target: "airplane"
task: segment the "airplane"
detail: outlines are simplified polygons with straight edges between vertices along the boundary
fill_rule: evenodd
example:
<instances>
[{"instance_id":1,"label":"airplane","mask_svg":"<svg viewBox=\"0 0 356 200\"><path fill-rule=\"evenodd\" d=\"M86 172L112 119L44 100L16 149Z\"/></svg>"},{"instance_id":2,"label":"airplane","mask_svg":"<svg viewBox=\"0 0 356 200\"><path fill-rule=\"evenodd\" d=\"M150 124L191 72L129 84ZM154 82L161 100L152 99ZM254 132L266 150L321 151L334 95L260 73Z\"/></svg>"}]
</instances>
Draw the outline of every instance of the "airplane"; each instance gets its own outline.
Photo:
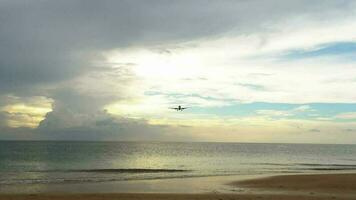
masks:
<instances>
[{"instance_id":1,"label":"airplane","mask_svg":"<svg viewBox=\"0 0 356 200\"><path fill-rule=\"evenodd\" d=\"M184 111L182 110L189 108L187 107L181 107L180 105L177 107L169 108L171 109L175 109L177 111Z\"/></svg>"}]
</instances>

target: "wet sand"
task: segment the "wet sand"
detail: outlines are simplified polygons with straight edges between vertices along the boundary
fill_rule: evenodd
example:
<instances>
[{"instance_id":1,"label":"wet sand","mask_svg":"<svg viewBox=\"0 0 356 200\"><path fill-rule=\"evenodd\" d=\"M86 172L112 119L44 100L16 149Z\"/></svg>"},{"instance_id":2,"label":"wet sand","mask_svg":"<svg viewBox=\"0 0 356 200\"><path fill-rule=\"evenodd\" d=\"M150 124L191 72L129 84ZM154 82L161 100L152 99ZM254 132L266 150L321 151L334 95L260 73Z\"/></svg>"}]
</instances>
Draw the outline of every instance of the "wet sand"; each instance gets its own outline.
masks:
<instances>
[{"instance_id":1,"label":"wet sand","mask_svg":"<svg viewBox=\"0 0 356 200\"><path fill-rule=\"evenodd\" d=\"M356 174L309 174L307 175L290 175L276 176L258 179L254 179L234 182L235 183L231 183L236 186L252 188L261 189L287 191L312 191L326 193L337 193L356 194Z\"/></svg>"},{"instance_id":2,"label":"wet sand","mask_svg":"<svg viewBox=\"0 0 356 200\"><path fill-rule=\"evenodd\" d=\"M236 193L216 193L212 192L197 194L180 194L168 193L164 194L152 193L127 193L77 194L64 193L56 194L43 193L33 194L4 194L0 195L0 200L55 200L112 200L116 199L121 200L158 200L162 199L169 200L176 200L191 199L200 200L207 199L230 200L234 199L247 200L258 200L256 199L275 200L281 199L290 200L308 200L331 199L356 199L356 174L314 174L312 175L287 175L256 179L247 180L230 183L231 187L236 189ZM238 192L242 190L245 192Z\"/></svg>"}]
</instances>

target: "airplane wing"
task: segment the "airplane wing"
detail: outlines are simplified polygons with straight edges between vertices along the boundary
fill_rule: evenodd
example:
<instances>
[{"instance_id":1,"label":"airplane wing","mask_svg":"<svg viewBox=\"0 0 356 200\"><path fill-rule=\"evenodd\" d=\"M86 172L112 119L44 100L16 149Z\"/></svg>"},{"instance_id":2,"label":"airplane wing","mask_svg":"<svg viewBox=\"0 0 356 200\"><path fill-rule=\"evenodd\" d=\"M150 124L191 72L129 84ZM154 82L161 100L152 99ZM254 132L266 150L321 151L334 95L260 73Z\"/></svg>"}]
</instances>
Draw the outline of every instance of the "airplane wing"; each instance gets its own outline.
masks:
<instances>
[{"instance_id":1,"label":"airplane wing","mask_svg":"<svg viewBox=\"0 0 356 200\"><path fill-rule=\"evenodd\" d=\"M188 109L190 107L182 107L181 110Z\"/></svg>"},{"instance_id":2,"label":"airplane wing","mask_svg":"<svg viewBox=\"0 0 356 200\"><path fill-rule=\"evenodd\" d=\"M170 107L172 108L168 108L171 109L178 110L178 108Z\"/></svg>"}]
</instances>

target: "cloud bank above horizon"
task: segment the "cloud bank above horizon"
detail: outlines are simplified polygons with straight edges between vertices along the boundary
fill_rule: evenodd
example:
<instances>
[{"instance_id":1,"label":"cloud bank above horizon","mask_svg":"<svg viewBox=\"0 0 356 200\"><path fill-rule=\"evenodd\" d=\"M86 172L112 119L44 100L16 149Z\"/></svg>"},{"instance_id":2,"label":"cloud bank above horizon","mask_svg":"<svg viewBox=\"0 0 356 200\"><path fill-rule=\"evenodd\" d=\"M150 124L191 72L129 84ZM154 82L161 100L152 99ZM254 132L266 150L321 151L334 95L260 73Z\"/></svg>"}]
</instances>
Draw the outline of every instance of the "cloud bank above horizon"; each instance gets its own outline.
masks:
<instances>
[{"instance_id":1,"label":"cloud bank above horizon","mask_svg":"<svg viewBox=\"0 0 356 200\"><path fill-rule=\"evenodd\" d=\"M272 0L264 1L234 1L230 0L216 1L110 1L40 1L2 0L0 6L0 139L53 140L129 140L253 142L356 143L356 94L354 90L356 83L356 1L297 0L293 1ZM184 112L175 112L166 108L181 105L192 107Z\"/></svg>"}]
</instances>

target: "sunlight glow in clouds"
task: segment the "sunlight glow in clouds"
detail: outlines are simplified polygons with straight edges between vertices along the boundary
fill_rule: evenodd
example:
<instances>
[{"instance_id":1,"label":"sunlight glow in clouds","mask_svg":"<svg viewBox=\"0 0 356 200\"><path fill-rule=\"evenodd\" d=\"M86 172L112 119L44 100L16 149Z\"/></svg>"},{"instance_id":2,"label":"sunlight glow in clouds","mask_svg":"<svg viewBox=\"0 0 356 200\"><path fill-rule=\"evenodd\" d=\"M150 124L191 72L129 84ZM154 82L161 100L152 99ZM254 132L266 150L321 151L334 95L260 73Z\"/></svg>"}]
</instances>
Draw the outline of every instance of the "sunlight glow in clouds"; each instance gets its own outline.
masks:
<instances>
[{"instance_id":1,"label":"sunlight glow in clouds","mask_svg":"<svg viewBox=\"0 0 356 200\"><path fill-rule=\"evenodd\" d=\"M51 106L51 102L46 102L40 105L34 105L21 103L8 105L1 108L0 107L0 111L6 112L9 118L7 122L8 126L13 128L22 127L36 128L40 122L44 119L45 119L45 115L52 110Z\"/></svg>"},{"instance_id":2,"label":"sunlight glow in clouds","mask_svg":"<svg viewBox=\"0 0 356 200\"><path fill-rule=\"evenodd\" d=\"M205 40L205 39L179 44L175 46L162 46L149 49L121 49L108 53L108 63L133 63L133 71L144 81L141 94L150 91L158 91L166 95L167 100L164 102L170 103L169 94L197 95L203 98L228 99L244 102L272 102L295 103L328 102L353 102L356 98L356 94L352 91L355 84L345 83L328 83L327 80L338 79L352 79L356 71L353 63L338 62L339 57L321 57L312 59L292 60L278 60L279 57L296 49L309 50L324 44L328 44L340 41L350 41L355 38L349 37L355 33L351 27L356 27L354 22L346 20L339 26L320 24L314 28L310 25L296 32L288 29L292 27L275 27L276 31L265 38L266 43L261 45L261 39L258 35L242 36L227 35L221 38ZM181 97L188 105L192 104L196 106L208 106L209 102L197 104L186 97ZM317 36L324 32L331 33L321 37ZM267 74L258 77L253 74ZM148 99L151 104L156 104ZM336 34L341 30L342 34Z\"/></svg>"},{"instance_id":3,"label":"sunlight glow in clouds","mask_svg":"<svg viewBox=\"0 0 356 200\"><path fill-rule=\"evenodd\" d=\"M258 102L293 103L305 104L316 102L352 102L356 99L356 95L353 91L356 83L344 82L327 82L333 79L352 79L356 71L353 63L340 61L340 56L317 57L310 59L295 59L287 60L282 57L296 49L307 52L319 49L322 44L330 44L341 41L353 42L355 22L347 19L338 24L305 24L297 31L291 30L291 26L275 25L273 33L264 36L263 43L259 34L246 36L235 36L231 34L220 38L204 39L173 45L153 47L149 49L139 48L119 49L108 54L108 63L133 63L132 67L135 74L142 79L141 94L140 100L128 102L117 102L106 107L109 113L137 118L147 118L150 124L161 125L201 127L227 127L240 133L244 131L259 132L267 127L286 133L308 132L316 129L314 124L307 120L299 121L286 121L282 119L303 115L310 116L315 115L316 125L333 127L338 125L331 123L320 123L321 117L317 118L318 114L306 104L292 110L256 110L256 117L224 117L213 115L188 113L181 115L173 113L166 109L172 105L183 104L201 108L232 105L241 103ZM247 129L236 128L250 124L254 124ZM236 109L236 115L240 110ZM302 130L295 127L303 127ZM295 126L287 123L300 125ZM331 34L322 34L326 32ZM341 29L342 33L338 34Z\"/></svg>"},{"instance_id":4,"label":"sunlight glow in clouds","mask_svg":"<svg viewBox=\"0 0 356 200\"><path fill-rule=\"evenodd\" d=\"M154 117L152 116L159 115L167 111L169 105L166 100L158 96L147 98L141 100L120 102L108 105L104 108L109 112L107 113L123 116L134 118L149 117L149 116Z\"/></svg>"},{"instance_id":5,"label":"sunlight glow in clouds","mask_svg":"<svg viewBox=\"0 0 356 200\"><path fill-rule=\"evenodd\" d=\"M133 63L133 70L136 75L145 79L151 79L155 80L160 79L167 80L172 79L174 80L186 77L196 76L200 74L203 70L200 65L200 61L198 56L192 52L186 50L182 52L178 48L178 52L161 49L129 49L125 50L120 50L114 51L109 53L108 58L109 63Z\"/></svg>"},{"instance_id":6,"label":"sunlight glow in clouds","mask_svg":"<svg viewBox=\"0 0 356 200\"><path fill-rule=\"evenodd\" d=\"M107 1L104 7L102 2L88 0L85 7L80 1L29 1L25 4L21 3L0 2L0 17L7 29L0 29L0 40L7 43L0 48L0 131L12 133L15 128L30 128L35 133L42 133L67 139L76 134L82 139L102 139L107 137L114 140L126 139L134 133L134 139L149 138L153 135L158 140L173 135L171 139L222 141L283 141L318 142L318 138L333 142L340 133L346 142L356 142L355 120L356 106L356 58L356 3L352 1L306 1L302 0L234 1L169 1L150 3L143 1ZM176 112L167 108L180 105L191 107L183 112ZM34 23L28 26L28 21L42 23Z\"/></svg>"}]
</instances>

